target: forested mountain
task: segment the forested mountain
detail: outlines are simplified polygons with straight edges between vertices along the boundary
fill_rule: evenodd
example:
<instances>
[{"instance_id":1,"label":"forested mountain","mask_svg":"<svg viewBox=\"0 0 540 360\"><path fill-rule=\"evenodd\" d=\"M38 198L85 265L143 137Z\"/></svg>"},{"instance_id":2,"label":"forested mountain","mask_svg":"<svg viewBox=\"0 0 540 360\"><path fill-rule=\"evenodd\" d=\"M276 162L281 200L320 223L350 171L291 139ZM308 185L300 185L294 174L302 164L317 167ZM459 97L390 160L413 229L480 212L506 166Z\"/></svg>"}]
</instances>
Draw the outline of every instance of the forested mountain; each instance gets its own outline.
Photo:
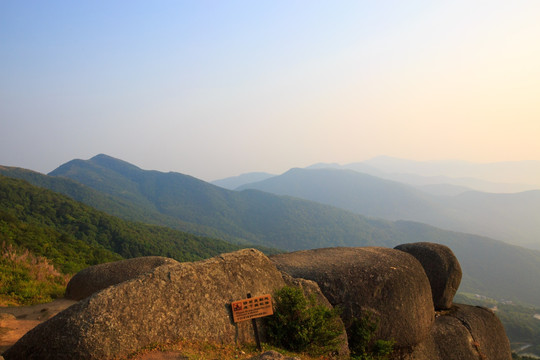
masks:
<instances>
[{"instance_id":1,"label":"forested mountain","mask_svg":"<svg viewBox=\"0 0 540 360\"><path fill-rule=\"evenodd\" d=\"M22 180L0 176L0 241L30 250L36 255L40 255L52 260L55 265L65 273L73 273L87 266L118 259L150 255L160 255L174 258L180 261L191 261L210 257L220 253L239 249L239 247L220 240L201 237L178 231L165 227L125 221L102 212L47 189L37 187Z\"/></svg>"},{"instance_id":2,"label":"forested mountain","mask_svg":"<svg viewBox=\"0 0 540 360\"><path fill-rule=\"evenodd\" d=\"M255 189L279 195L286 195L327 204L368 216L393 220L412 220L416 218L424 218L441 211L430 195L407 185L350 170L328 169L306 169L294 168L280 175L262 181L241 186L237 190Z\"/></svg>"},{"instance_id":3,"label":"forested mountain","mask_svg":"<svg viewBox=\"0 0 540 360\"><path fill-rule=\"evenodd\" d=\"M99 155L89 160L75 160L62 165L48 175L67 177L122 200L131 202L142 209L159 212L170 217L174 217L188 223L194 223L227 235L227 239L240 239L258 244L286 250L293 250L327 246L349 246L362 243L366 245L391 244L390 239L379 236L374 238L367 218L330 206L299 199L278 196L254 190L239 192L227 190L187 175L143 170L123 161L104 155Z\"/></svg>"},{"instance_id":4,"label":"forested mountain","mask_svg":"<svg viewBox=\"0 0 540 360\"><path fill-rule=\"evenodd\" d=\"M43 174L25 169L13 167L0 166L0 175L4 175L10 177L25 180L34 185L52 190L70 197L75 200L110 214L126 220L142 222L150 224L167 226L179 230L195 234L217 238L221 238L237 242L246 242L214 228L199 224L186 222L175 217L164 214L153 207L140 206L137 202L133 202L96 190L91 187L65 177L48 176Z\"/></svg>"},{"instance_id":5,"label":"forested mountain","mask_svg":"<svg viewBox=\"0 0 540 360\"><path fill-rule=\"evenodd\" d=\"M25 181L0 175L0 305L11 304L30 304L49 301L53 298L62 296L69 275L91 265L138 256L159 255L174 258L180 261L195 261L238 249L241 247L220 240L201 237L160 226L153 226L122 220L97 210L50 190L34 186Z\"/></svg>"},{"instance_id":6,"label":"forested mountain","mask_svg":"<svg viewBox=\"0 0 540 360\"><path fill-rule=\"evenodd\" d=\"M540 262L539 253L478 236L441 230L430 226L411 222L393 222L368 218L330 206L303 200L251 190L238 192L226 190L186 175L143 170L125 162L102 154L89 160L76 160L63 165L51 174L76 179L107 193L111 198L136 203L146 212L150 209L182 221L200 225L228 235L228 239L239 238L267 246L287 250L293 250L332 246L393 246L407 242L430 241L442 243L451 247L461 262L464 272L462 287L465 291L482 293L497 299L514 299L538 305L540 301ZM499 269L505 269L504 275Z\"/></svg>"},{"instance_id":7,"label":"forested mountain","mask_svg":"<svg viewBox=\"0 0 540 360\"><path fill-rule=\"evenodd\" d=\"M293 169L283 174L255 183L244 185L237 190L256 189L280 195L288 195L331 205L352 211L358 214L392 220L406 220L422 222L445 229L487 236L518 245L540 248L540 189L514 194L498 194L469 191L453 196L436 196L419 190L411 186L350 170L336 169Z\"/></svg>"}]
</instances>

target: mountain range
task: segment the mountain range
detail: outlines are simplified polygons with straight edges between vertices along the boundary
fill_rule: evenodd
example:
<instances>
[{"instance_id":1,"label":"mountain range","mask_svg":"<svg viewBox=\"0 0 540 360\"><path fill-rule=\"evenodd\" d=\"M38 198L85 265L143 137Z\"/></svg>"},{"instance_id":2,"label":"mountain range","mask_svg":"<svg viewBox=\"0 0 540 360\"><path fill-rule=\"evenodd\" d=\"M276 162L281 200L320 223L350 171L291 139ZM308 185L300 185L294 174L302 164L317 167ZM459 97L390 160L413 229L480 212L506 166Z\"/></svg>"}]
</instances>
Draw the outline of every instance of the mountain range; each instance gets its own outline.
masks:
<instances>
[{"instance_id":1,"label":"mountain range","mask_svg":"<svg viewBox=\"0 0 540 360\"><path fill-rule=\"evenodd\" d=\"M389 247L408 242L429 241L445 244L453 250L463 267L464 276L460 290L484 295L498 299L511 299L540 306L540 252L526 249L482 236L443 230L417 222L405 221L392 221L367 217L333 206L289 196L281 196L257 190L234 191L225 189L184 174L143 170L134 165L102 154L87 160L74 160L62 165L48 175L41 174L18 168L0 167L0 173L6 176L22 178L35 185L49 188L119 217L146 223L164 225L199 235L213 236L236 244L252 244L287 251L322 247L343 246L384 246ZM408 190L399 195L416 199L420 205L429 200L416 198L416 192L402 185L382 184Z\"/></svg>"},{"instance_id":2,"label":"mountain range","mask_svg":"<svg viewBox=\"0 0 540 360\"><path fill-rule=\"evenodd\" d=\"M300 169L296 168L278 176L271 177L261 181L240 186L237 190L253 189L310 200L342 208L362 215L390 220L407 220L425 223L444 229L482 235L498 239L513 244L540 249L540 189L517 193L490 193L474 191L467 191L454 195L441 196L430 193L409 185L345 169Z\"/></svg>"},{"instance_id":3,"label":"mountain range","mask_svg":"<svg viewBox=\"0 0 540 360\"><path fill-rule=\"evenodd\" d=\"M471 190L496 193L513 193L540 189L540 161L525 161L503 162L481 164L462 161L414 161L384 156L380 156L369 160L341 165L337 163L316 163L305 168L308 169L347 169L389 180L411 185L425 191L438 195L454 195ZM245 184L260 181L276 175L264 173L248 173L240 175L212 181L213 184L233 190Z\"/></svg>"}]
</instances>

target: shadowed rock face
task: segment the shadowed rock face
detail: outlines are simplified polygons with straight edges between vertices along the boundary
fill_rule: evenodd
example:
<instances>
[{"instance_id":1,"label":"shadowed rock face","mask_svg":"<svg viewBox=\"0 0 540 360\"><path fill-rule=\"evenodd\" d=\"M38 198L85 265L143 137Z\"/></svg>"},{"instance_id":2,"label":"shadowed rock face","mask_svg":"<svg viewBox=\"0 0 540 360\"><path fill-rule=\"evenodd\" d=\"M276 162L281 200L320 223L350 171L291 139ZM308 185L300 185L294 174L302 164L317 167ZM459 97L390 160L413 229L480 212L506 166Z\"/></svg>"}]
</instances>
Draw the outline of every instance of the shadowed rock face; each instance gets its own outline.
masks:
<instances>
[{"instance_id":1,"label":"shadowed rock face","mask_svg":"<svg viewBox=\"0 0 540 360\"><path fill-rule=\"evenodd\" d=\"M451 308L453 299L458 288L462 277L462 271L459 262L451 249L444 245L424 242L414 243L400 245L394 248L408 253L415 257L422 265L430 282L435 309L442 310Z\"/></svg>"},{"instance_id":2,"label":"shadowed rock face","mask_svg":"<svg viewBox=\"0 0 540 360\"><path fill-rule=\"evenodd\" d=\"M455 304L450 310L440 313L437 317L430 338L415 348L409 359L414 360L445 360L449 359L470 360L484 359L489 360L511 360L510 344L501 323L492 311L484 308L459 304Z\"/></svg>"},{"instance_id":3,"label":"shadowed rock face","mask_svg":"<svg viewBox=\"0 0 540 360\"><path fill-rule=\"evenodd\" d=\"M491 310L481 307L459 304L455 304L456 311L449 315L460 321L466 329L468 329L474 342L473 345L482 358L493 360L506 360L511 359L511 353L510 344L505 332L504 328L501 322Z\"/></svg>"},{"instance_id":4,"label":"shadowed rock face","mask_svg":"<svg viewBox=\"0 0 540 360\"><path fill-rule=\"evenodd\" d=\"M272 256L271 258L279 269L288 273L294 277L304 278L317 282L323 293L333 306L340 306L343 310L342 318L348 327L354 317L361 317L367 310L380 319L380 323L377 337L383 339L395 339L397 347L411 347L423 341L430 333L434 320L434 310L429 282L421 265L414 257L404 252L392 249L391 248L331 248L310 250Z\"/></svg>"},{"instance_id":5,"label":"shadowed rock face","mask_svg":"<svg viewBox=\"0 0 540 360\"><path fill-rule=\"evenodd\" d=\"M179 338L231 343L237 342L255 342L250 321L233 324L229 306L232 301L244 298L249 291L255 296L271 293L285 284L280 273L269 259L257 250L251 249L223 255L204 261L161 266L141 276L107 288L81 301L30 331L3 355L7 360L18 359L102 359L124 356L149 344L171 341Z\"/></svg>"},{"instance_id":6,"label":"shadowed rock face","mask_svg":"<svg viewBox=\"0 0 540 360\"><path fill-rule=\"evenodd\" d=\"M154 256L149 256L124 260L92 266L82 270L72 277L66 288L65 298L73 300L81 300L91 295L96 292L111 286L134 278L150 271L161 265L170 264L168 265L179 264L176 260L164 257Z\"/></svg>"}]
</instances>

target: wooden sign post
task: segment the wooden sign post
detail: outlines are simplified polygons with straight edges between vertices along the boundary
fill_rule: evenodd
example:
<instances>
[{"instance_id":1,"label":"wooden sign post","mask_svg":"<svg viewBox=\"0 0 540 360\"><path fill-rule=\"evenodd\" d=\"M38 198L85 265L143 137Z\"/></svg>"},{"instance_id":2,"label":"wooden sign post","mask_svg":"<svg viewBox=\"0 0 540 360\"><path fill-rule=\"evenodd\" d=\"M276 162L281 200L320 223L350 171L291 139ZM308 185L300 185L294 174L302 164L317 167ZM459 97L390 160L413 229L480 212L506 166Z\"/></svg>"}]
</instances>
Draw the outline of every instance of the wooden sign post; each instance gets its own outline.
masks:
<instances>
[{"instance_id":1,"label":"wooden sign post","mask_svg":"<svg viewBox=\"0 0 540 360\"><path fill-rule=\"evenodd\" d=\"M271 295L265 295L252 298L249 292L246 299L235 301L231 303L234 322L239 322L251 319L254 331L258 350L262 351L256 322L256 318L268 316L273 314Z\"/></svg>"}]
</instances>

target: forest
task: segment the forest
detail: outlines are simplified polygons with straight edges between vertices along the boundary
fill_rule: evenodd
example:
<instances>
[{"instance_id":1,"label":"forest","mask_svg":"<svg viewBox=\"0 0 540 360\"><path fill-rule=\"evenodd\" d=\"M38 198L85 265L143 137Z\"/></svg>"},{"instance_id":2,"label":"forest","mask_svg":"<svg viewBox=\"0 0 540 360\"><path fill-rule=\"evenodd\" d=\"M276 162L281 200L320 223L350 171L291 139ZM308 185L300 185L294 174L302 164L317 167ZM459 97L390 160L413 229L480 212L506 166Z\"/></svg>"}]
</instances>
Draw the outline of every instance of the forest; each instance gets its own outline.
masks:
<instances>
[{"instance_id":1,"label":"forest","mask_svg":"<svg viewBox=\"0 0 540 360\"><path fill-rule=\"evenodd\" d=\"M236 250L242 247L219 240L190 234L164 227L123 220L104 213L57 193L31 185L22 180L0 176L0 244L2 253L0 259L1 285L0 296L7 302L23 304L48 301L52 298L62 295L57 285L65 284L65 278L91 265L128 258L151 255L165 256L181 261L196 261L222 253ZM48 288L39 290L38 279L47 280ZM40 273L36 268L48 268L50 272Z\"/></svg>"}]
</instances>

